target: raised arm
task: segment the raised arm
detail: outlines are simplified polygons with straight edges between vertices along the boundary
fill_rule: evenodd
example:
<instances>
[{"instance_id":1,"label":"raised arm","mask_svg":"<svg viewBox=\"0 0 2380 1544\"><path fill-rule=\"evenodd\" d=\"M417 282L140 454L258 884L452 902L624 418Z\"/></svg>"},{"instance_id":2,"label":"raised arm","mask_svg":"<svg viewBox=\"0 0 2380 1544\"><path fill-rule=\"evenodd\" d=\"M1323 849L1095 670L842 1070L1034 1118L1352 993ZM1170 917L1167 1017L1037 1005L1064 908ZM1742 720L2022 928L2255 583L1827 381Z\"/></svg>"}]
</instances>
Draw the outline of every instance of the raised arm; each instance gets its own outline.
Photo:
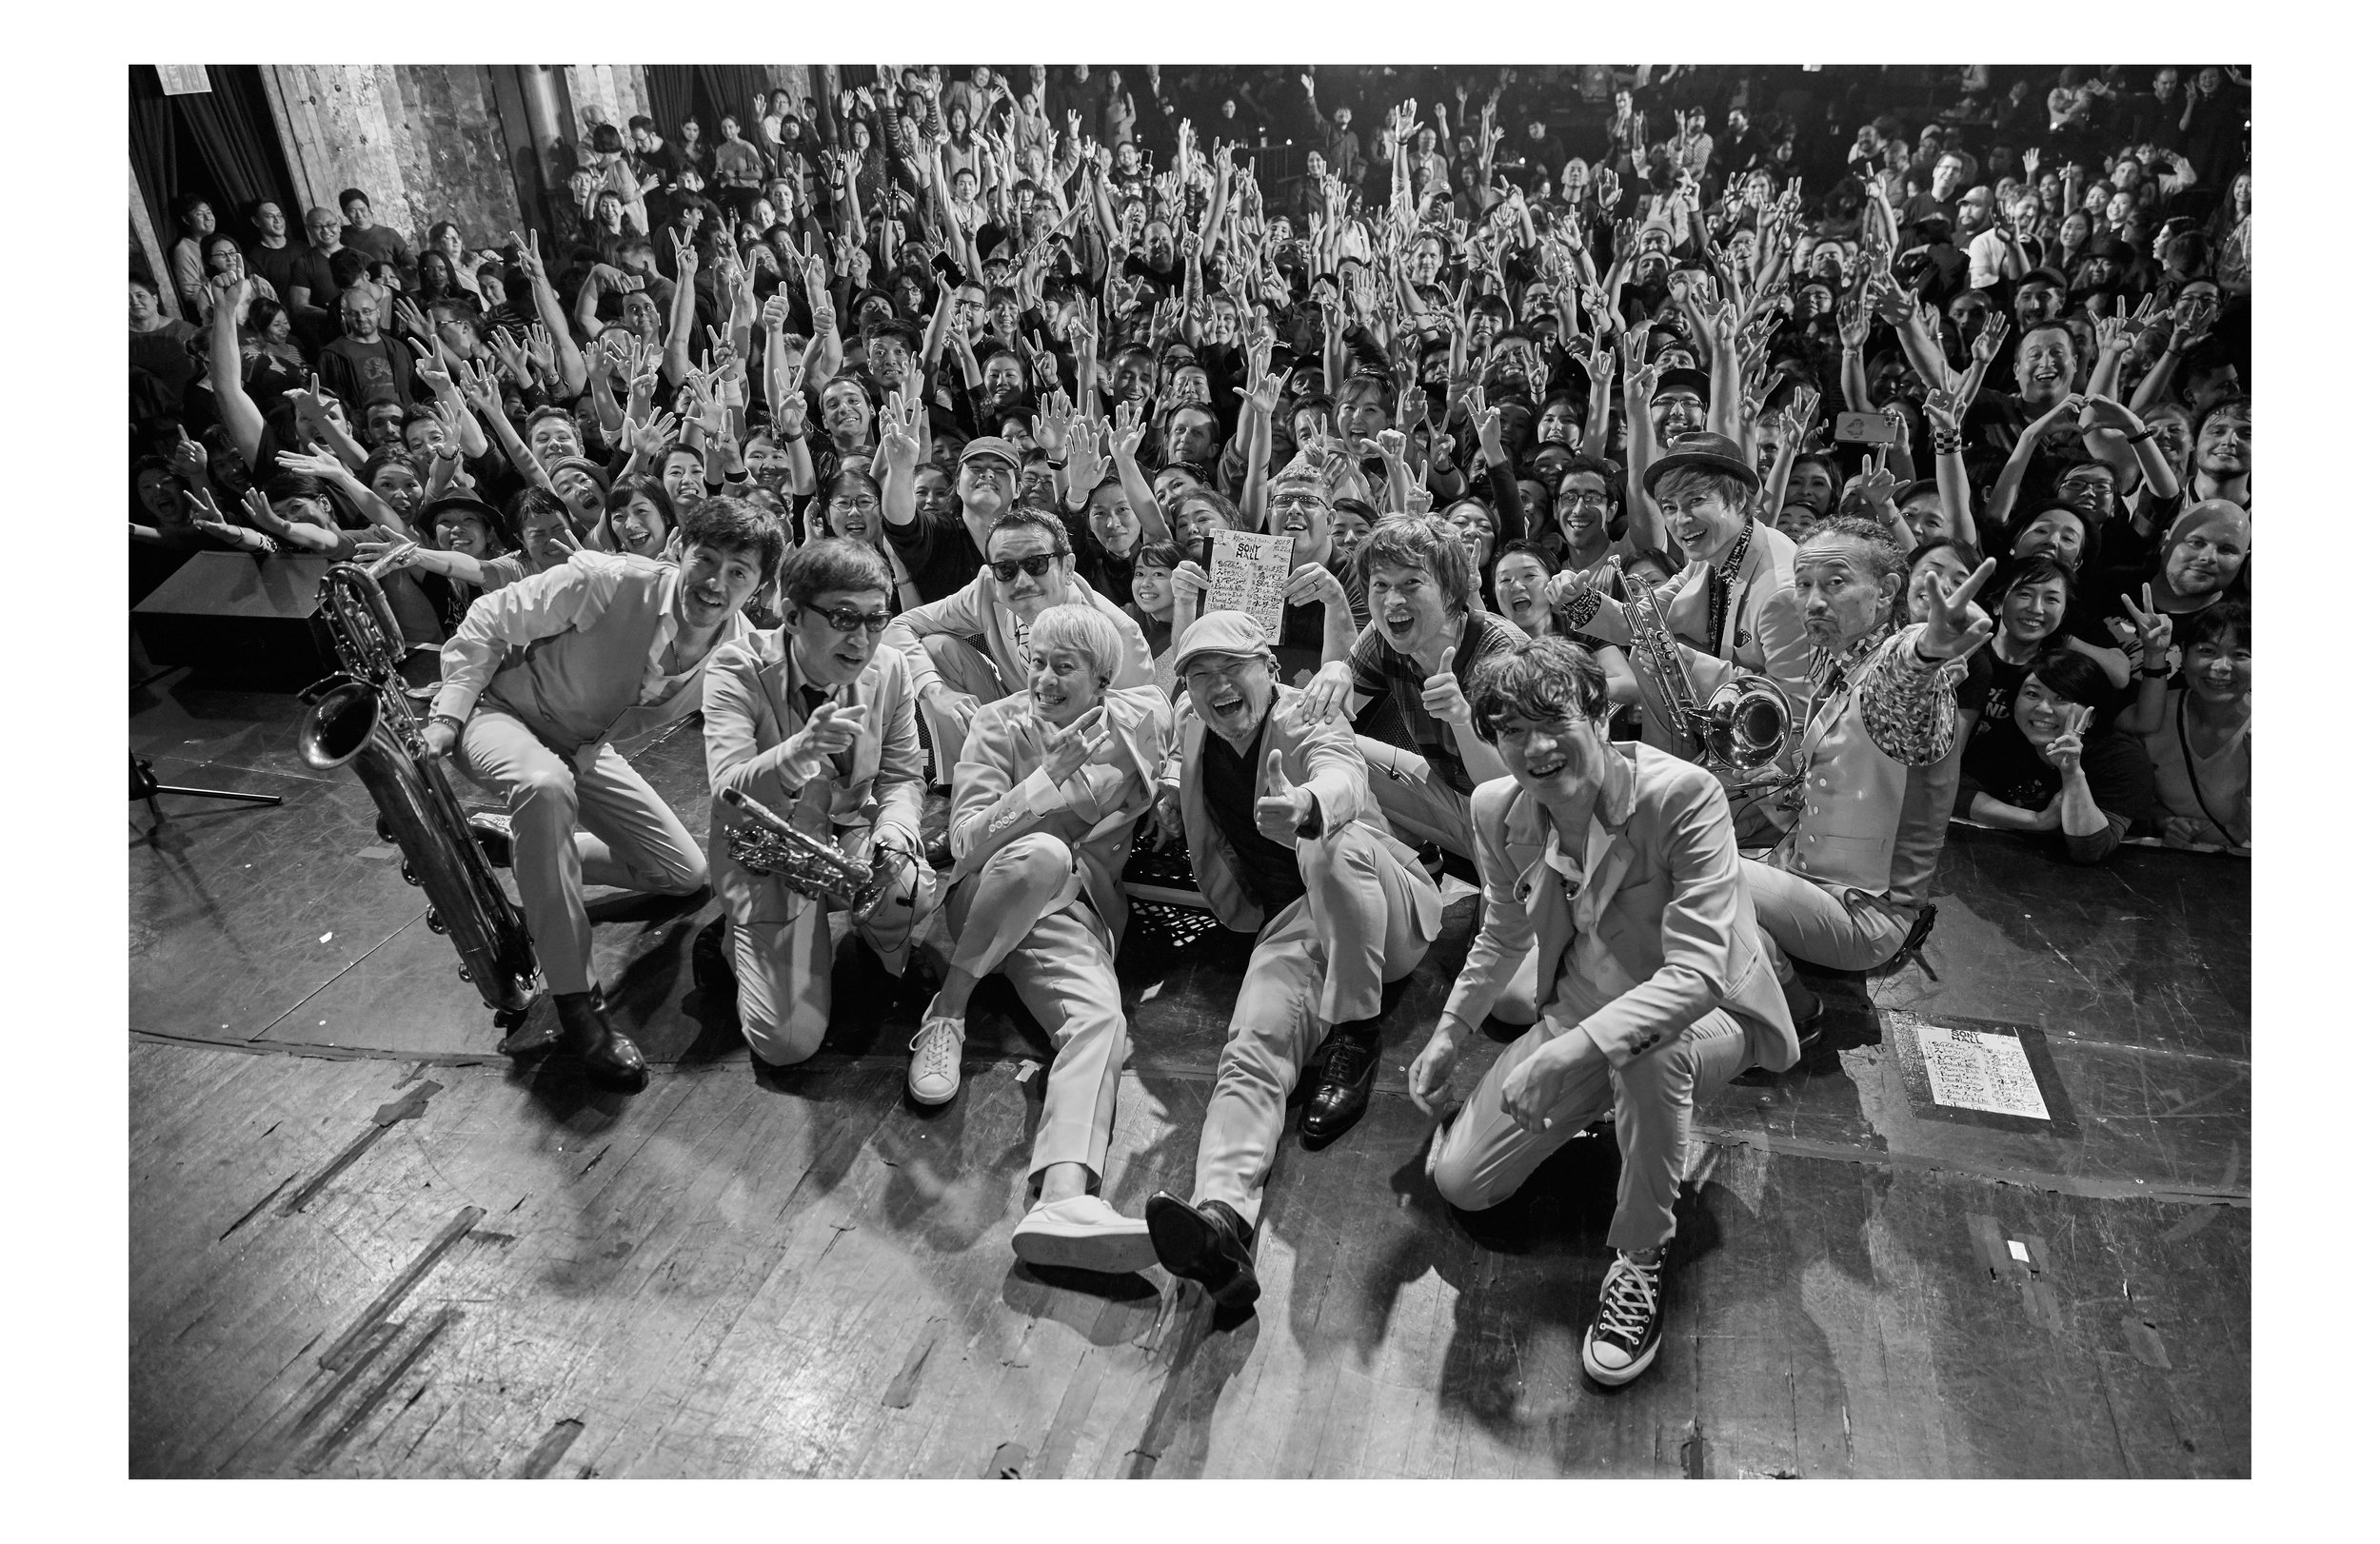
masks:
<instances>
[{"instance_id":1,"label":"raised arm","mask_svg":"<svg viewBox=\"0 0 2380 1544\"><path fill-rule=\"evenodd\" d=\"M585 387L588 376L585 360L574 340L566 317L545 269L535 230L531 231L526 245L518 231L510 233L510 240L520 255L520 266L530 283L535 311L551 336L555 368L561 380L565 399L575 399Z\"/></svg>"},{"instance_id":2,"label":"raised arm","mask_svg":"<svg viewBox=\"0 0 2380 1544\"><path fill-rule=\"evenodd\" d=\"M245 276L219 292L209 323L209 382L219 416L240 454L244 467L254 468L265 426L262 412L246 390L238 334L239 318L247 308L249 287Z\"/></svg>"}]
</instances>

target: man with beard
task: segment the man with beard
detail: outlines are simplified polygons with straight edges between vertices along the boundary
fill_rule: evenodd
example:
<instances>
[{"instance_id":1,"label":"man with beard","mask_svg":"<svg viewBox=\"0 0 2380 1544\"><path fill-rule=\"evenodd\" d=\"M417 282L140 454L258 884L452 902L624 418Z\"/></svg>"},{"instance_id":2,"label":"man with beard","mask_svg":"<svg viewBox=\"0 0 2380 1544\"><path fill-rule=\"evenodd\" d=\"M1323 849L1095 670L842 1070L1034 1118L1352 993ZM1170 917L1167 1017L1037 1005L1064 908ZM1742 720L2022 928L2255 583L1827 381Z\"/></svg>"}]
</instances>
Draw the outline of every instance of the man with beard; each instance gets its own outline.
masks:
<instances>
[{"instance_id":1,"label":"man with beard","mask_svg":"<svg viewBox=\"0 0 2380 1544\"><path fill-rule=\"evenodd\" d=\"M832 537L788 552L777 577L784 624L722 645L707 673L703 695L704 736L712 795L710 866L725 913L705 934L728 930L741 1023L754 1056L769 1068L797 1064L815 1053L828 1025L833 948L828 913L842 907L797 890L781 876L748 870L733 858L726 832L751 821L725 800L731 790L852 859L882 868L888 855L906 855L905 872L868 914L851 919L892 977L902 973L912 940L934 910L936 881L922 861L922 817L925 766L917 734L914 687L901 653L879 641L892 618L892 572L873 547Z\"/></svg>"},{"instance_id":2,"label":"man with beard","mask_svg":"<svg viewBox=\"0 0 2380 1544\"><path fill-rule=\"evenodd\" d=\"M474 816L473 828L495 866L513 867L539 966L561 1020L565 1046L580 1056L598 1083L631 1093L643 1089L648 1073L636 1042L610 1023L593 974L591 932L581 889L583 882L687 897L708 882L704 855L668 805L630 765L616 744L666 728L702 703L704 667L716 649L749 633L741 610L774 566L783 544L776 523L741 501L716 499L699 505L681 525L683 559L675 564L625 555L587 552L478 599L443 650L443 677L423 733L431 756L455 755L466 777L506 802L506 817Z\"/></svg>"},{"instance_id":3,"label":"man with beard","mask_svg":"<svg viewBox=\"0 0 2380 1544\"><path fill-rule=\"evenodd\" d=\"M1089 607L1110 621L1121 642L1121 663L1111 684L1121 687L1149 685L1155 678L1151 655L1138 623L1078 577L1065 525L1055 513L1013 505L1016 455L1003 440L982 439L970 444L962 461L962 530L942 540L975 544L981 521L983 560L973 582L901 614L888 630L884 643L902 653L910 665L939 768L953 768L978 707L1023 689L1028 672L1025 637L1034 617L1054 605L1072 604ZM886 518L899 504L908 482L907 467L896 459ZM1004 485L999 513L991 513L986 486L994 482Z\"/></svg>"},{"instance_id":4,"label":"man with beard","mask_svg":"<svg viewBox=\"0 0 2380 1544\"><path fill-rule=\"evenodd\" d=\"M1929 896L1958 786L1957 691L1969 656L1993 634L1993 618L1972 601L1996 566L1987 559L1955 589L1945 591L1936 573L1922 575L1912 609L1920 619L1903 625L1897 600L1908 581L1907 563L1894 537L1872 521L1840 517L1821 525L1793 555L1793 594L1806 634L1817 649L1810 714L1799 755L1803 803L1767 859L1744 869L1752 899L1796 1023L1806 1023L1817 1011L1816 996L1794 974L1794 959L1846 972L1869 970L1921 943L1933 918Z\"/></svg>"},{"instance_id":5,"label":"man with beard","mask_svg":"<svg viewBox=\"0 0 2380 1544\"><path fill-rule=\"evenodd\" d=\"M1409 975L1438 933L1441 899L1412 849L1392 836L1368 790L1365 761L1343 723L1301 712L1302 694L1282 684L1263 630L1245 613L1220 610L1190 624L1176 653L1186 698L1174 710L1174 747L1160 786L1160 822L1185 837L1200 892L1226 928L1259 934L1241 980L1198 1149L1197 1178L1187 1201L1160 1189L1146 1205L1152 1245L1169 1273L1202 1283L1223 1312L1253 1304L1259 1291L1249 1248L1289 1097L1303 1063L1322 1044L1338 1044L1341 1061L1370 1063L1358 1037L1339 1034L1340 1025L1377 1034L1383 984ZM1329 1066L1325 1085L1347 1086L1353 1068Z\"/></svg>"}]
</instances>

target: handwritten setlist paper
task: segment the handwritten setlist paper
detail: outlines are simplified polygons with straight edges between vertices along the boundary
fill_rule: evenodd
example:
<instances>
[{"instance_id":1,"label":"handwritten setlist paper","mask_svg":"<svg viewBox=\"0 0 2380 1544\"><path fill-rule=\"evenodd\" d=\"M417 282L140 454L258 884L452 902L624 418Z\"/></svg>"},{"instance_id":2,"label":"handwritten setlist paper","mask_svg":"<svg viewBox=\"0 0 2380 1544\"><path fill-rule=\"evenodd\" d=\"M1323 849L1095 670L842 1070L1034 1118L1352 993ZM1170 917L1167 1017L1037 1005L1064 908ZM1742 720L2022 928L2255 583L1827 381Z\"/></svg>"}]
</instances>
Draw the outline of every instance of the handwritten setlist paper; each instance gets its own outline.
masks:
<instances>
[{"instance_id":1,"label":"handwritten setlist paper","mask_svg":"<svg viewBox=\"0 0 2380 1544\"><path fill-rule=\"evenodd\" d=\"M1267 643L1280 643L1285 590L1290 573L1293 537L1244 532L1217 532L1213 539L1206 610L1241 610L1264 626Z\"/></svg>"},{"instance_id":2,"label":"handwritten setlist paper","mask_svg":"<svg viewBox=\"0 0 2380 1544\"><path fill-rule=\"evenodd\" d=\"M1935 1103L2046 1120L2051 1118L2021 1042L2015 1036L1958 1028L1946 1028L1920 1023L1914 1029Z\"/></svg>"}]
</instances>

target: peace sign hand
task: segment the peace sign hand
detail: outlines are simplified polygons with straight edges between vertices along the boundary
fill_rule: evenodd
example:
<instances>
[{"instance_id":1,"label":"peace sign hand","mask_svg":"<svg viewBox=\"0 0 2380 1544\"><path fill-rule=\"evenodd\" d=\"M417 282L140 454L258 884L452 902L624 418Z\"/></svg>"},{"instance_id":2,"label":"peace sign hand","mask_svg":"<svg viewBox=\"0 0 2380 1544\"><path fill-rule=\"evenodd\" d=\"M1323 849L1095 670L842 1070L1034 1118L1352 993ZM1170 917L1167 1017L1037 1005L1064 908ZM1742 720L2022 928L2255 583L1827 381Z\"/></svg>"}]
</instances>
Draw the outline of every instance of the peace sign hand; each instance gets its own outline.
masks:
<instances>
[{"instance_id":1,"label":"peace sign hand","mask_svg":"<svg viewBox=\"0 0 2380 1544\"><path fill-rule=\"evenodd\" d=\"M2141 604L2135 606L2131 598L2119 592L2118 599L2130 616L2140 645L2142 668L2155 668L2164 663L2172 643L2174 624L2172 618L2156 611L2151 585L2145 583L2141 587Z\"/></svg>"},{"instance_id":2,"label":"peace sign hand","mask_svg":"<svg viewBox=\"0 0 2380 1544\"><path fill-rule=\"evenodd\" d=\"M1921 575L1914 596L1914 608L1926 627L1916 643L1920 656L1929 663L1943 663L1968 655L1992 638L1995 624L1990 613L1973 603L1996 566L1996 559L1986 559L1961 584L1945 595L1938 572L1931 569Z\"/></svg>"},{"instance_id":3,"label":"peace sign hand","mask_svg":"<svg viewBox=\"0 0 2380 1544\"><path fill-rule=\"evenodd\" d=\"M2068 705L2065 715L2065 726L2061 733L2050 741L2043 748L2044 758L2068 781L2081 780L2082 774L2081 761L2084 745L2083 736L2093 717L2092 709L2077 703Z\"/></svg>"}]
</instances>

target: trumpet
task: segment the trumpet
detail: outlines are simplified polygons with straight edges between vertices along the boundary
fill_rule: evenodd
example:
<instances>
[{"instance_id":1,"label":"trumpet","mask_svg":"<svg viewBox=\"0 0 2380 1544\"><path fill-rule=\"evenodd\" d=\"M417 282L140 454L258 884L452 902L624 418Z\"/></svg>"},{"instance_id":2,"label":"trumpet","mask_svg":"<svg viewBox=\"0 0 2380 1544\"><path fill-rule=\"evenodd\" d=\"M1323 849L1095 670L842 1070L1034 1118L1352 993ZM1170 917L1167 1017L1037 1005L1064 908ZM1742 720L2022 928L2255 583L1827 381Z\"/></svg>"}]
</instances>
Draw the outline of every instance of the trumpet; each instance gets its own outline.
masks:
<instances>
[{"instance_id":1,"label":"trumpet","mask_svg":"<svg viewBox=\"0 0 2380 1544\"><path fill-rule=\"evenodd\" d=\"M309 686L299 698L307 706L297 730L299 755L319 771L351 764L378 807L377 834L403 852L402 876L430 899L425 920L433 931L449 937L462 959L461 975L475 985L502 1029L518 1028L537 994L538 971L533 947L521 913L498 882L443 771L428 754L399 672L407 646L379 583L398 553L369 564L343 564L330 567L318 587L318 607L345 670Z\"/></svg>"},{"instance_id":2,"label":"trumpet","mask_svg":"<svg viewBox=\"0 0 2380 1544\"><path fill-rule=\"evenodd\" d=\"M1741 672L1720 685L1707 702L1699 703L1674 638L1669 634L1655 589L1642 577L1629 572L1621 577L1627 597L1621 605L1642 664L1637 676L1647 712L1656 716L1688 759L1718 774L1735 794L1775 786L1791 781L1775 768L1790 737L1793 721L1791 700L1765 676Z\"/></svg>"}]
</instances>

